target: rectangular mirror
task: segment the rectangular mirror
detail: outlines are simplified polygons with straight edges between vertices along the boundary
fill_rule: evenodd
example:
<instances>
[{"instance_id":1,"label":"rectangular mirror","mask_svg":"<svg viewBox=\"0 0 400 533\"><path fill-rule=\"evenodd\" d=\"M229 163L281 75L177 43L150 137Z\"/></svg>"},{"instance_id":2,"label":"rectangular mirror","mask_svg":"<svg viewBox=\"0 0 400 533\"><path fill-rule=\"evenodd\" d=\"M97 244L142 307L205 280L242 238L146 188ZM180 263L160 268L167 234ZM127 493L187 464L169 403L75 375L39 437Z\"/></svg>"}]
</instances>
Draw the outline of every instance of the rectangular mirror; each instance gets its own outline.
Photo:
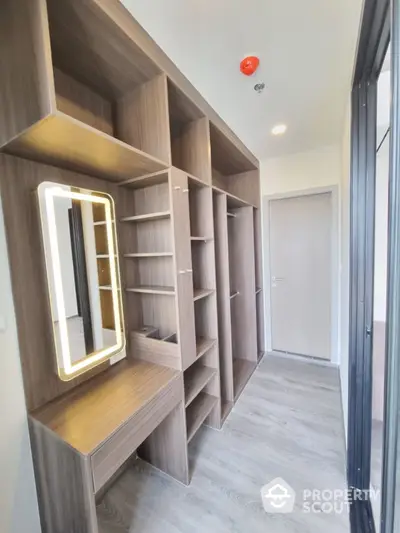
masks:
<instances>
[{"instance_id":1,"label":"rectangular mirror","mask_svg":"<svg viewBox=\"0 0 400 533\"><path fill-rule=\"evenodd\" d=\"M64 381L70 380L109 359L124 350L125 346L117 240L115 228L115 212L113 199L106 194L43 181L38 188L38 193L52 320L57 362L58 375Z\"/></svg>"}]
</instances>

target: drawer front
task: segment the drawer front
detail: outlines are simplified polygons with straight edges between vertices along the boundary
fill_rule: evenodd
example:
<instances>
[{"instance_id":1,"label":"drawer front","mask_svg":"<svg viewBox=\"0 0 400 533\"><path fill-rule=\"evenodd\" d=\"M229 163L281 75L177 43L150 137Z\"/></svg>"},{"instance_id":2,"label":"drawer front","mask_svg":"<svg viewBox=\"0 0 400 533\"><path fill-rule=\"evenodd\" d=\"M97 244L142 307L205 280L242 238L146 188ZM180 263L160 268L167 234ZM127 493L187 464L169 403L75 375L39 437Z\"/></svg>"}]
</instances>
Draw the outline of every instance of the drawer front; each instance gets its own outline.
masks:
<instances>
[{"instance_id":1,"label":"drawer front","mask_svg":"<svg viewBox=\"0 0 400 533\"><path fill-rule=\"evenodd\" d=\"M183 398L183 383L181 375L179 378L175 379L123 426L94 453L91 458L94 488L97 493L112 476L164 419Z\"/></svg>"}]
</instances>

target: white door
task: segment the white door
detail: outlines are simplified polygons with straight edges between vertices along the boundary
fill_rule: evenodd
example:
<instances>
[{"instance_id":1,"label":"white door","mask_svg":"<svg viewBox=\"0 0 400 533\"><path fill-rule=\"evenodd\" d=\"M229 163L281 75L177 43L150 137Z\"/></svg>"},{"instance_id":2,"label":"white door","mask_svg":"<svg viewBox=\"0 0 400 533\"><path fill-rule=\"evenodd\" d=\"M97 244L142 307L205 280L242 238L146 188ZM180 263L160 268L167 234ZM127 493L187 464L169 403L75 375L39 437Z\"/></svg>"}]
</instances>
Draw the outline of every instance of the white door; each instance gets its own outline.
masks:
<instances>
[{"instance_id":1,"label":"white door","mask_svg":"<svg viewBox=\"0 0 400 533\"><path fill-rule=\"evenodd\" d=\"M270 201L270 257L271 293L272 350L326 359L331 358L331 315L332 253L332 201L330 192L275 200Z\"/></svg>"}]
</instances>

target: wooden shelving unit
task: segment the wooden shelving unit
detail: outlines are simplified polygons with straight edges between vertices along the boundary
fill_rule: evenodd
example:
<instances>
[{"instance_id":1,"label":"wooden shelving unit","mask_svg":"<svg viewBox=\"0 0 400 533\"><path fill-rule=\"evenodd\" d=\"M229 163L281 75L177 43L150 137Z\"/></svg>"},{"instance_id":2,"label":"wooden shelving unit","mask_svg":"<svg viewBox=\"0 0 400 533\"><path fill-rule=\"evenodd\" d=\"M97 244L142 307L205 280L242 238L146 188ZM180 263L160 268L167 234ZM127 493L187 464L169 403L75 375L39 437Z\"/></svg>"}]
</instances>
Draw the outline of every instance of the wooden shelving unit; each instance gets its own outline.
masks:
<instances>
[{"instance_id":1,"label":"wooden shelving unit","mask_svg":"<svg viewBox=\"0 0 400 533\"><path fill-rule=\"evenodd\" d=\"M164 380L156 383L159 368L173 369L175 405L173 415L156 428L140 451L152 449L152 463L185 482L188 478L187 446L203 423L220 429L265 351L259 168L257 160L134 20L121 3L96 0L4 0L3 23L5 47L0 47L0 107L3 117L0 139L0 176L2 193L13 202L4 202L10 245L17 318L25 329L29 325L30 343L21 338L21 355L28 409L30 413L69 393L94 373L68 383L60 383L47 360L54 349L48 331L47 315L39 318L36 310L47 306L39 261L30 261L40 245L32 229L33 213L27 190L33 191L41 181L57 179L61 184L110 194L114 199L116 217L112 227L118 239L127 357L147 384L145 371L162 397ZM104 212L93 212L93 221L103 323L109 329L115 328L109 313L112 301L108 246ZM171 451L177 426L183 435L185 449L178 448L179 457L164 457L158 443L168 439ZM65 531L73 530L75 508L67 507ZM41 502L44 517L53 514L53 502ZM81 530L97 532L96 525L85 523ZM157 418L150 407L145 419L153 422ZM95 371L109 373L107 364ZM45 533L52 533L52 527L44 524ZM60 509L64 503L57 501L54 509Z\"/></svg>"},{"instance_id":2,"label":"wooden shelving unit","mask_svg":"<svg viewBox=\"0 0 400 533\"><path fill-rule=\"evenodd\" d=\"M203 423L207 418L218 403L218 399L212 395L201 392L187 409L186 411L187 421L187 437L188 443L191 441Z\"/></svg>"}]
</instances>

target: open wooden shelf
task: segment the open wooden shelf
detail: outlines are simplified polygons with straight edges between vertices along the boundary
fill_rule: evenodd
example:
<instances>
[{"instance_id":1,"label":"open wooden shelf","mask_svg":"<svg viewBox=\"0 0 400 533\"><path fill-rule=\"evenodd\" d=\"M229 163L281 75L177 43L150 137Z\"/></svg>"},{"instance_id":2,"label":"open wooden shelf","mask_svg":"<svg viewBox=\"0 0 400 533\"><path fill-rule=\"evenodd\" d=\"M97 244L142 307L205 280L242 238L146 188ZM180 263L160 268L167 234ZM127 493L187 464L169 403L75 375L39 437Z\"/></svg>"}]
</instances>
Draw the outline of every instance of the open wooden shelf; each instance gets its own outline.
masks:
<instances>
[{"instance_id":1,"label":"open wooden shelf","mask_svg":"<svg viewBox=\"0 0 400 533\"><path fill-rule=\"evenodd\" d=\"M130 189L140 189L146 187L163 184L168 182L169 176L169 170L165 170L137 177L122 181L117 185L121 186L126 187Z\"/></svg>"},{"instance_id":2,"label":"open wooden shelf","mask_svg":"<svg viewBox=\"0 0 400 533\"><path fill-rule=\"evenodd\" d=\"M112 289L111 285L103 285L99 286L100 291L101 290L104 290L111 291Z\"/></svg>"},{"instance_id":3,"label":"open wooden shelf","mask_svg":"<svg viewBox=\"0 0 400 533\"><path fill-rule=\"evenodd\" d=\"M253 373L257 365L257 363L243 359L237 359L239 358L233 360L233 368L234 390L234 396L236 401L245 386Z\"/></svg>"},{"instance_id":4,"label":"open wooden shelf","mask_svg":"<svg viewBox=\"0 0 400 533\"><path fill-rule=\"evenodd\" d=\"M196 356L198 360L202 355L203 355L207 353L216 343L216 339L210 339L201 337L197 337L196 340Z\"/></svg>"},{"instance_id":5,"label":"open wooden shelf","mask_svg":"<svg viewBox=\"0 0 400 533\"><path fill-rule=\"evenodd\" d=\"M234 404L233 402L225 401L226 402L222 402L221 409L221 424L223 424L230 413L232 409Z\"/></svg>"},{"instance_id":6,"label":"open wooden shelf","mask_svg":"<svg viewBox=\"0 0 400 533\"><path fill-rule=\"evenodd\" d=\"M238 197L224 189L218 186L213 184L212 189L217 192L218 192L227 196L228 207L231 208L235 208L249 206L254 205L250 203L243 199Z\"/></svg>"},{"instance_id":7,"label":"open wooden shelf","mask_svg":"<svg viewBox=\"0 0 400 533\"><path fill-rule=\"evenodd\" d=\"M213 289L194 289L194 301L197 301L210 295L214 293L216 291Z\"/></svg>"},{"instance_id":8,"label":"open wooden shelf","mask_svg":"<svg viewBox=\"0 0 400 533\"><path fill-rule=\"evenodd\" d=\"M228 217L231 217L235 218L237 215L228 211L227 214Z\"/></svg>"},{"instance_id":9,"label":"open wooden shelf","mask_svg":"<svg viewBox=\"0 0 400 533\"><path fill-rule=\"evenodd\" d=\"M192 242L208 242L213 240L213 238L212 237L200 236L191 236L190 238Z\"/></svg>"},{"instance_id":10,"label":"open wooden shelf","mask_svg":"<svg viewBox=\"0 0 400 533\"><path fill-rule=\"evenodd\" d=\"M130 216L124 217L119 220L122 222L149 222L157 220L161 220L170 218L171 214L168 210L163 212L159 212L151 213L140 215Z\"/></svg>"},{"instance_id":11,"label":"open wooden shelf","mask_svg":"<svg viewBox=\"0 0 400 533\"><path fill-rule=\"evenodd\" d=\"M126 258L139 258L137 259L144 258L154 258L161 257L159 258L166 257L173 257L173 253L171 252L146 252L144 253L132 253L124 254L125 259Z\"/></svg>"},{"instance_id":12,"label":"open wooden shelf","mask_svg":"<svg viewBox=\"0 0 400 533\"><path fill-rule=\"evenodd\" d=\"M209 133L208 120L200 109L170 80L168 80L168 96L171 145L172 165L186 172L204 182L211 184L209 144Z\"/></svg>"},{"instance_id":13,"label":"open wooden shelf","mask_svg":"<svg viewBox=\"0 0 400 533\"><path fill-rule=\"evenodd\" d=\"M239 291L231 291L230 296L230 298L231 300L238 296L240 294Z\"/></svg>"},{"instance_id":14,"label":"open wooden shelf","mask_svg":"<svg viewBox=\"0 0 400 533\"><path fill-rule=\"evenodd\" d=\"M195 363L195 364L185 371L184 376L185 400L185 406L188 407L189 405L205 387L209 382L216 374L218 370L205 366L199 365Z\"/></svg>"},{"instance_id":15,"label":"open wooden shelf","mask_svg":"<svg viewBox=\"0 0 400 533\"><path fill-rule=\"evenodd\" d=\"M262 288L256 288L256 295L260 294L262 292Z\"/></svg>"},{"instance_id":16,"label":"open wooden shelf","mask_svg":"<svg viewBox=\"0 0 400 533\"><path fill-rule=\"evenodd\" d=\"M138 286L136 287L129 287L125 289L127 292L147 294L154 294L174 296L175 294L175 288L173 287L151 286Z\"/></svg>"},{"instance_id":17,"label":"open wooden shelf","mask_svg":"<svg viewBox=\"0 0 400 533\"><path fill-rule=\"evenodd\" d=\"M217 398L211 395L201 392L195 399L188 407L186 411L187 419L187 437L188 443L191 441L211 411L215 406L218 400Z\"/></svg>"}]
</instances>

